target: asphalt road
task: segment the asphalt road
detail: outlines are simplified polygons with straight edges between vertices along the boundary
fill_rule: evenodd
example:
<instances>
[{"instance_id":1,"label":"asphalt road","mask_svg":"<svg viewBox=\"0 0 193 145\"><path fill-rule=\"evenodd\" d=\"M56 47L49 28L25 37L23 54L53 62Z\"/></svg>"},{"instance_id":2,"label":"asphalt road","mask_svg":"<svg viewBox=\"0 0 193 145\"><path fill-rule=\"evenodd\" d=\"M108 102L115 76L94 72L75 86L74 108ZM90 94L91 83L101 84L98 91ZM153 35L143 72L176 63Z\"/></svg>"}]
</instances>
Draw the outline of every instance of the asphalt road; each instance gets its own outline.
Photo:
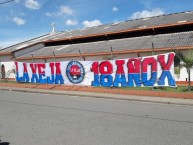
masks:
<instances>
[{"instance_id":1,"label":"asphalt road","mask_svg":"<svg viewBox=\"0 0 193 145\"><path fill-rule=\"evenodd\" d=\"M0 139L4 142L8 142L12 145L193 145L193 106L183 106L167 104L161 104L136 102L120 100L102 99L83 97L59 95L39 94L17 92L5 91L0 91Z\"/></svg>"}]
</instances>

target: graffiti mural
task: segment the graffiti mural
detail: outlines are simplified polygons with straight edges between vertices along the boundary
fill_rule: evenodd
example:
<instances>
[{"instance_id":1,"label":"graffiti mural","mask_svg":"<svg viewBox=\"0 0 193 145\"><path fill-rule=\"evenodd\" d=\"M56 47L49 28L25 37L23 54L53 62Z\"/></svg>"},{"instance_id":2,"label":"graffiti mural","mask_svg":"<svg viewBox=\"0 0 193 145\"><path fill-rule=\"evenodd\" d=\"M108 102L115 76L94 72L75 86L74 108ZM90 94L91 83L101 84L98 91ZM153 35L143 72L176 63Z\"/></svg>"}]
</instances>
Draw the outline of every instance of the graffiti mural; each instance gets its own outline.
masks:
<instances>
[{"instance_id":1,"label":"graffiti mural","mask_svg":"<svg viewBox=\"0 0 193 145\"><path fill-rule=\"evenodd\" d=\"M174 77L174 59L175 53L167 53L158 55L144 57L123 59L118 60L92 61L67 61L44 63L35 63L15 62L16 70L16 81L21 82L41 83L46 84L62 84L75 85L73 84L82 85L94 86L115 87L125 87L127 86L132 87L139 86L137 87L150 86L167 86L176 87L176 83Z\"/></svg>"}]
</instances>

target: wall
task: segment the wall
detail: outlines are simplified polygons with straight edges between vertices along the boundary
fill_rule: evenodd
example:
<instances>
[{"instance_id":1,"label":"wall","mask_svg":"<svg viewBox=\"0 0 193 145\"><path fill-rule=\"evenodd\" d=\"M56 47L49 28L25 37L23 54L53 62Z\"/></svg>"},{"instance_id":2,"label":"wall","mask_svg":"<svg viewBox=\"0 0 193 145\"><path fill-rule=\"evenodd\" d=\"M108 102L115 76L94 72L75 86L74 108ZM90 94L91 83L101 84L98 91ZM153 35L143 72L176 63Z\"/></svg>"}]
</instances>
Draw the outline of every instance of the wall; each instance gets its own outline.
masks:
<instances>
[{"instance_id":1,"label":"wall","mask_svg":"<svg viewBox=\"0 0 193 145\"><path fill-rule=\"evenodd\" d=\"M0 66L4 65L5 67L6 74L7 76L5 77L11 78L15 78L15 75L12 70L16 70L15 69L15 66L13 61L9 61L11 62L2 62L1 61ZM7 73L10 72L11 72L12 71L12 73ZM1 73L0 72L0 74L1 74Z\"/></svg>"},{"instance_id":2,"label":"wall","mask_svg":"<svg viewBox=\"0 0 193 145\"><path fill-rule=\"evenodd\" d=\"M113 55L113 59L118 59L129 58L141 56L148 56L152 55L152 52L139 52L141 53L136 54L138 53L121 54L117 55ZM101 55L97 56L89 56L85 57L85 60L89 60L94 61L111 59L111 55ZM180 71L180 75L175 75L175 80L178 81L186 81L187 79L187 72L185 68L181 68ZM69 61L73 60L80 61L84 61L84 59L80 57L75 57L71 58L56 58L55 61L52 57L52 59L47 59L46 62L63 61ZM12 62L2 62L2 64L4 64L7 72L9 70L13 68L14 68L14 63ZM41 59L34 59L34 64L35 63L45 63L45 60ZM191 81L193 81L193 68L191 71ZM161 52L155 52L155 54L157 54L168 53L165 51ZM188 51L183 51L184 54L188 55ZM28 62L32 63L33 61L33 60L29 60L24 62ZM14 77L14 74L12 74L11 77ZM7 56L6 59L8 58Z\"/></svg>"}]
</instances>

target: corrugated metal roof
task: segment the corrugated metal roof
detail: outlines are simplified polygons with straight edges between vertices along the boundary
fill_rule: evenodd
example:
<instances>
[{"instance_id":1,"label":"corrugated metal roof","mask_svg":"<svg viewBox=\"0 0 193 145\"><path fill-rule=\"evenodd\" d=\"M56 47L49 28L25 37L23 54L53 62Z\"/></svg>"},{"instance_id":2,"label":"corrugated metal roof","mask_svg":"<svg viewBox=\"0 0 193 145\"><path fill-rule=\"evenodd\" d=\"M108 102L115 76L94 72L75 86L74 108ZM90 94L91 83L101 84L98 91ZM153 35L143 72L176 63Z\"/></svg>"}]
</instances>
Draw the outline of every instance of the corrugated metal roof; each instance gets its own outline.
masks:
<instances>
[{"instance_id":1,"label":"corrugated metal roof","mask_svg":"<svg viewBox=\"0 0 193 145\"><path fill-rule=\"evenodd\" d=\"M75 30L60 32L46 34L42 36L20 43L4 49L2 50L0 50L0 52L4 52L17 50L23 47L24 46L32 45L32 44L40 42L49 40L53 40L65 38L69 38L73 37L80 36L95 34L111 32L117 31L124 30L139 28L143 28L147 27L156 26L167 24L179 23L184 22L189 22L193 21L193 11L189 11L189 12L176 13L172 14L157 16L148 18L144 18L132 20L128 20L123 22L118 22L110 24L103 25Z\"/></svg>"},{"instance_id":2,"label":"corrugated metal roof","mask_svg":"<svg viewBox=\"0 0 193 145\"><path fill-rule=\"evenodd\" d=\"M103 41L86 43L75 44L65 45L55 46L45 47L28 54L26 54L20 57L31 57L31 53L34 56L53 56L53 51L56 55L65 54L79 54L79 50L80 50L82 54L87 53L89 53L110 52L112 46L113 50L114 51L118 51L144 49L151 48L152 46L152 41L154 44L155 49L158 48L181 47L186 46L193 46L193 31L188 31L190 32L184 32L168 34L153 35L149 36L137 37L121 39Z\"/></svg>"},{"instance_id":3,"label":"corrugated metal roof","mask_svg":"<svg viewBox=\"0 0 193 145\"><path fill-rule=\"evenodd\" d=\"M166 15L157 16L148 18L144 18L132 20L128 20L123 22L118 22L110 24L97 26L88 28L85 29L85 28L78 30L73 30L69 32L64 32L62 36L62 34L55 37L54 39L66 38L67 37L80 36L92 34L104 33L116 31L132 29L147 27L156 26L167 24L171 24L180 22L184 21L189 22L193 21L193 12L181 12L183 13L178 13Z\"/></svg>"}]
</instances>

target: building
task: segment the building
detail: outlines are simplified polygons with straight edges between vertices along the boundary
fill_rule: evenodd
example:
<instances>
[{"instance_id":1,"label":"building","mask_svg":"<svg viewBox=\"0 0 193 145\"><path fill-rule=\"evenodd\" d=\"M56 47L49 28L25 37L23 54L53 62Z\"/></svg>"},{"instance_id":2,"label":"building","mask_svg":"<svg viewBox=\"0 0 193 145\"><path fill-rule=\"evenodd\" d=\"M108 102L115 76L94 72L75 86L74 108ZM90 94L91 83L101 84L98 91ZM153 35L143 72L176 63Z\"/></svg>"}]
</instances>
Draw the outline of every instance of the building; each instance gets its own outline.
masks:
<instances>
[{"instance_id":1,"label":"building","mask_svg":"<svg viewBox=\"0 0 193 145\"><path fill-rule=\"evenodd\" d=\"M60 32L52 32L24 42L0 50L1 73L3 71L13 70L14 66L13 61L32 62L47 62L77 60L94 60L117 59L145 56L156 54L167 53L165 52L181 51L186 54L189 50L193 49L193 11L187 11L189 12L184 12L139 19L131 20L109 24L75 30ZM176 73L176 81L181 82L187 82L187 73L185 68L180 69L178 66L180 62L178 58L175 59ZM9 77L15 77L11 73ZM193 74L193 70L191 70L191 74ZM193 81L193 76L190 80Z\"/></svg>"}]
</instances>

